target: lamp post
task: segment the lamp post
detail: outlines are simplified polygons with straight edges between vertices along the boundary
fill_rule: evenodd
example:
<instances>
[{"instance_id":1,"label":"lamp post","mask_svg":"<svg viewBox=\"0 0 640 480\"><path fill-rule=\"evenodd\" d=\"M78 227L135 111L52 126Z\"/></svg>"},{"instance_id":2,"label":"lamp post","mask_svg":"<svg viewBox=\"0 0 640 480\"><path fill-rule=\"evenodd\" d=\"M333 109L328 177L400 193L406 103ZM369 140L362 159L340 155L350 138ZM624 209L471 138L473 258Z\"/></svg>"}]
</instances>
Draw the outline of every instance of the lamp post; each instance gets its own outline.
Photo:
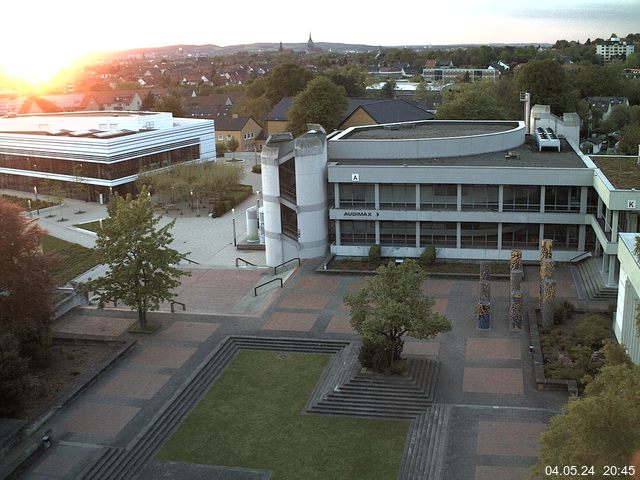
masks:
<instances>
[{"instance_id":1,"label":"lamp post","mask_svg":"<svg viewBox=\"0 0 640 480\"><path fill-rule=\"evenodd\" d=\"M37 186L34 185L33 189L34 191L36 203L38 202L38 195Z\"/></svg>"},{"instance_id":2,"label":"lamp post","mask_svg":"<svg viewBox=\"0 0 640 480\"><path fill-rule=\"evenodd\" d=\"M235 208L232 208L232 217L233 237L233 242L234 246L237 246L236 231L236 223L235 212Z\"/></svg>"}]
</instances>

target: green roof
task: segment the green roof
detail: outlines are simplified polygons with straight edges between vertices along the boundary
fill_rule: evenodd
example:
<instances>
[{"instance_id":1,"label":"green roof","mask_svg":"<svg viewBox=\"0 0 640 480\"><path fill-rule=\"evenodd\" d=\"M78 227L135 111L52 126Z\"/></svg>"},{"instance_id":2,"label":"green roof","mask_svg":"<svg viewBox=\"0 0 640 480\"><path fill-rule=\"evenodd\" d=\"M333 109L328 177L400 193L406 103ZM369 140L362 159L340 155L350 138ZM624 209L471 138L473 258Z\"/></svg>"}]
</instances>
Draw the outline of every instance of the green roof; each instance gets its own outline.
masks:
<instances>
[{"instance_id":1,"label":"green roof","mask_svg":"<svg viewBox=\"0 0 640 480\"><path fill-rule=\"evenodd\" d=\"M640 190L640 168L637 157L597 156L591 156L591 158L596 165L604 174L616 189L636 189Z\"/></svg>"}]
</instances>

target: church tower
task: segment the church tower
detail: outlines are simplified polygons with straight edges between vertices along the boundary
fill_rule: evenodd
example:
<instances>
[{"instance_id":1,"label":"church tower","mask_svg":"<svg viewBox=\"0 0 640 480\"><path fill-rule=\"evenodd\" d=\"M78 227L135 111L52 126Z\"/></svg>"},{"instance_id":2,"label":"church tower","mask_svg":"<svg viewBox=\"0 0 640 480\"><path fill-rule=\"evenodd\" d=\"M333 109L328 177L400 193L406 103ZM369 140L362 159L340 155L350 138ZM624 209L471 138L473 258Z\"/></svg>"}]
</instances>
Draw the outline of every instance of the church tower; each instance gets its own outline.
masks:
<instances>
[{"instance_id":1,"label":"church tower","mask_svg":"<svg viewBox=\"0 0 640 480\"><path fill-rule=\"evenodd\" d=\"M308 53L312 53L314 51L315 47L315 46L310 33L309 38L307 44L307 51Z\"/></svg>"}]
</instances>

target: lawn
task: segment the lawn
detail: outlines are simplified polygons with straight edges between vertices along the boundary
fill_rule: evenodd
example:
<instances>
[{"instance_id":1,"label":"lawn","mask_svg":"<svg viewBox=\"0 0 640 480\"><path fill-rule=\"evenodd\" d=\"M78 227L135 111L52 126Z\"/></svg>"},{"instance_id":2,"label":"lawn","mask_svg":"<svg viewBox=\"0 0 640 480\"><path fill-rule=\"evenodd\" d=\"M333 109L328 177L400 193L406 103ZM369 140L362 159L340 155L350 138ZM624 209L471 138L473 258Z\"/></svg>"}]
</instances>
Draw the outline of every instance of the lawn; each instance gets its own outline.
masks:
<instances>
[{"instance_id":1,"label":"lawn","mask_svg":"<svg viewBox=\"0 0 640 480\"><path fill-rule=\"evenodd\" d=\"M93 221L85 223L78 224L72 225L75 227L86 230L96 233L100 230L100 221L96 220L97 221ZM103 220L103 225L105 222L105 220Z\"/></svg>"},{"instance_id":2,"label":"lawn","mask_svg":"<svg viewBox=\"0 0 640 480\"><path fill-rule=\"evenodd\" d=\"M21 206L25 211L29 211L29 202L27 198L19 197L8 195L2 194L1 196L5 199L9 201L17 204ZM32 211L39 209L43 209L57 204L57 203L44 200L40 198L37 201L34 199L31 200L31 207Z\"/></svg>"},{"instance_id":3,"label":"lawn","mask_svg":"<svg viewBox=\"0 0 640 480\"><path fill-rule=\"evenodd\" d=\"M85 272L100 263L95 250L88 248L47 235L42 238L42 245L44 253L52 253L57 261L54 271L54 279L56 284L63 285L70 280Z\"/></svg>"},{"instance_id":4,"label":"lawn","mask_svg":"<svg viewBox=\"0 0 640 480\"><path fill-rule=\"evenodd\" d=\"M158 457L162 460L272 470L274 480L335 480L360 478L370 480L382 480L395 479L398 474L410 421L406 420L379 420L304 414L303 409L317 381L329 359L329 355L254 351L241 351L180 427L159 452Z\"/></svg>"},{"instance_id":5,"label":"lawn","mask_svg":"<svg viewBox=\"0 0 640 480\"><path fill-rule=\"evenodd\" d=\"M379 261L371 261L368 257L356 258L349 257L345 258L338 258L336 257L329 262L328 269L345 270L370 271L375 269L381 265L394 260L391 258L383 258ZM480 262L456 262L436 261L434 264L423 266L424 271L428 273L478 274L479 276L480 268ZM491 273L509 275L509 262L505 261L503 262L490 262L490 269Z\"/></svg>"}]
</instances>

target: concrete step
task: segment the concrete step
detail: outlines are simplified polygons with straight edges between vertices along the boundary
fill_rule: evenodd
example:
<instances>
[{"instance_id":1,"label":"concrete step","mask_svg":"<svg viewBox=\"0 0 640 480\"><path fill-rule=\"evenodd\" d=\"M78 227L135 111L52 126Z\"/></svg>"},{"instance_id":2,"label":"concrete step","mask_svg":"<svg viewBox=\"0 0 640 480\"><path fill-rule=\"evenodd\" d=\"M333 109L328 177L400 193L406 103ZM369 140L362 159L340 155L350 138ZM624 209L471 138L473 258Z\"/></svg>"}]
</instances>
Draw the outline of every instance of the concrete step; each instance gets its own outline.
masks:
<instances>
[{"instance_id":1,"label":"concrete step","mask_svg":"<svg viewBox=\"0 0 640 480\"><path fill-rule=\"evenodd\" d=\"M365 417L369 418L373 417L378 418L404 418L411 419L424 410L417 409L413 411L393 410L380 408L358 407L342 406L322 405L318 405L309 412L312 413L340 416L350 416Z\"/></svg>"}]
</instances>

